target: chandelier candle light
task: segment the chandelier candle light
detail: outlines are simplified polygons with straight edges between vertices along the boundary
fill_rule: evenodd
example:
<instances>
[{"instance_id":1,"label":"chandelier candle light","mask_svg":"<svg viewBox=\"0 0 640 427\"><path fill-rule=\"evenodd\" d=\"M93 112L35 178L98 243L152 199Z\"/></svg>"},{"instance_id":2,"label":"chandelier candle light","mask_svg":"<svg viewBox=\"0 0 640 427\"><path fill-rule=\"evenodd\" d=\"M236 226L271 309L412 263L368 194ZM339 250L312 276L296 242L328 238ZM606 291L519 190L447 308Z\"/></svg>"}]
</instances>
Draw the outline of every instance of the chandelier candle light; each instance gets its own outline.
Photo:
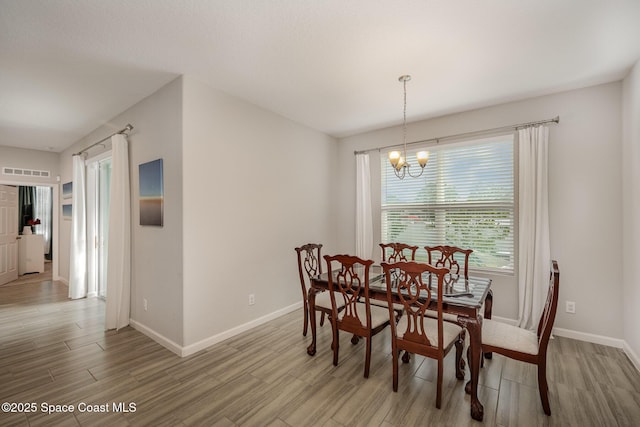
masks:
<instances>
[{"instance_id":1,"label":"chandelier candle light","mask_svg":"<svg viewBox=\"0 0 640 427\"><path fill-rule=\"evenodd\" d=\"M418 163L421 168L420 173L416 175L412 174L410 170L410 165L407 160L407 153L406 148L407 144L406 139L406 83L411 80L411 75L402 75L398 80L403 83L404 89L404 99L403 122L403 141L404 149L402 154L400 151L393 151L389 152L388 157L396 175L399 179L403 179L406 174L414 178L420 177L421 176L428 161L429 157L428 151L419 151L416 155Z\"/></svg>"}]
</instances>

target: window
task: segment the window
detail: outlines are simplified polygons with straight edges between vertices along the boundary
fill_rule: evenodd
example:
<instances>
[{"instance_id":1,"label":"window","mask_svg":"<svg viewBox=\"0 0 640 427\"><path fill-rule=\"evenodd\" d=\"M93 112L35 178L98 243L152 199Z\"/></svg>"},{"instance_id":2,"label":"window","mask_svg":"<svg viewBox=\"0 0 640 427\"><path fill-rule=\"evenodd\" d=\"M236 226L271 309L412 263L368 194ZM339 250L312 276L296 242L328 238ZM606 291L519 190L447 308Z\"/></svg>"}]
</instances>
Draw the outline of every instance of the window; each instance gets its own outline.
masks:
<instances>
[{"instance_id":1,"label":"window","mask_svg":"<svg viewBox=\"0 0 640 427\"><path fill-rule=\"evenodd\" d=\"M514 265L514 137L510 135L429 147L430 157L423 175L418 178L405 177L402 181L397 178L386 156L382 156L381 238L383 242L400 242L420 246L449 245L474 249L470 262L470 267L513 272ZM415 158L415 152L408 152L409 161L414 169L419 167ZM422 250L417 253L421 260L426 260L426 251Z\"/></svg>"}]
</instances>

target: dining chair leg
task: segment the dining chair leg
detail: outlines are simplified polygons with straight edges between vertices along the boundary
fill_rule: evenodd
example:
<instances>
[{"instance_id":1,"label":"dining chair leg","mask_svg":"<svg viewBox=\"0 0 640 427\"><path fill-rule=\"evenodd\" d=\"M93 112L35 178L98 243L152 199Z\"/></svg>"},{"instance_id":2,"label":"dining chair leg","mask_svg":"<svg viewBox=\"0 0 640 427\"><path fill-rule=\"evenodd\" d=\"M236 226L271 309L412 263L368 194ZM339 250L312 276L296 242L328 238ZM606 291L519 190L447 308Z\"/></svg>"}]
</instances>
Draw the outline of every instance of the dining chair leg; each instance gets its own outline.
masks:
<instances>
[{"instance_id":1,"label":"dining chair leg","mask_svg":"<svg viewBox=\"0 0 640 427\"><path fill-rule=\"evenodd\" d=\"M546 377L546 367L544 363L538 365L538 380L539 392L543 408L546 415L551 415L549 400L548 395L548 385Z\"/></svg>"},{"instance_id":2,"label":"dining chair leg","mask_svg":"<svg viewBox=\"0 0 640 427\"><path fill-rule=\"evenodd\" d=\"M459 381L464 379L464 362L462 357L464 342L459 339L455 343L456 350L455 357L456 373L456 377Z\"/></svg>"},{"instance_id":3,"label":"dining chair leg","mask_svg":"<svg viewBox=\"0 0 640 427\"><path fill-rule=\"evenodd\" d=\"M464 329L462 329L460 337L461 342L462 342L463 348L464 350L464 346L466 337L466 330ZM463 357L461 357L460 360L460 368L463 372L465 369L466 365L465 361Z\"/></svg>"},{"instance_id":4,"label":"dining chair leg","mask_svg":"<svg viewBox=\"0 0 640 427\"><path fill-rule=\"evenodd\" d=\"M398 364L399 354L400 350L397 350L394 345L394 348L392 349L393 381L393 391L396 392L398 391Z\"/></svg>"},{"instance_id":5,"label":"dining chair leg","mask_svg":"<svg viewBox=\"0 0 640 427\"><path fill-rule=\"evenodd\" d=\"M306 336L308 331L309 315L309 309L308 304L306 300L304 300L304 321L303 332L303 336Z\"/></svg>"},{"instance_id":6,"label":"dining chair leg","mask_svg":"<svg viewBox=\"0 0 640 427\"><path fill-rule=\"evenodd\" d=\"M366 353L365 360L364 377L367 378L369 377L370 366L371 356L371 341L372 337L370 337L372 336L366 337Z\"/></svg>"},{"instance_id":7,"label":"dining chair leg","mask_svg":"<svg viewBox=\"0 0 640 427\"><path fill-rule=\"evenodd\" d=\"M323 311L321 314L320 326L323 326L324 324L325 318L325 314Z\"/></svg>"},{"instance_id":8,"label":"dining chair leg","mask_svg":"<svg viewBox=\"0 0 640 427\"><path fill-rule=\"evenodd\" d=\"M443 359L439 359L438 362L437 386L436 407L438 409L442 408L441 407L442 393L442 388L443 366Z\"/></svg>"},{"instance_id":9,"label":"dining chair leg","mask_svg":"<svg viewBox=\"0 0 640 427\"><path fill-rule=\"evenodd\" d=\"M333 352L333 365L336 366L338 365L339 339L339 334L338 330L337 325L333 325L333 340L332 344Z\"/></svg>"}]
</instances>

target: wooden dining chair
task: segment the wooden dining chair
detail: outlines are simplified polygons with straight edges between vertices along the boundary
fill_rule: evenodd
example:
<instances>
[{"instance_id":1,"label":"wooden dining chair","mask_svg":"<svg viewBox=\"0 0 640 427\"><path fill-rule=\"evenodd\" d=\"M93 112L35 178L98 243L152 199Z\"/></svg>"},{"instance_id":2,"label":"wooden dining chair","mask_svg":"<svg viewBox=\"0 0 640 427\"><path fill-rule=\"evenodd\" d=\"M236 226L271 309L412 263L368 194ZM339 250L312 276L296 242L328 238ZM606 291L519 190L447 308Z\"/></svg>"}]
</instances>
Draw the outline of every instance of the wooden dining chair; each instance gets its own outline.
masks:
<instances>
[{"instance_id":1,"label":"wooden dining chair","mask_svg":"<svg viewBox=\"0 0 640 427\"><path fill-rule=\"evenodd\" d=\"M397 242L393 243L380 243L382 254L382 262L393 263L403 261L414 261L416 253L419 247ZM403 310L403 305L395 303L393 306L399 318ZM387 302L385 301L372 300L372 304L387 308ZM392 280L397 280L398 272L394 270L391 275Z\"/></svg>"},{"instance_id":2,"label":"wooden dining chair","mask_svg":"<svg viewBox=\"0 0 640 427\"><path fill-rule=\"evenodd\" d=\"M339 354L339 332L341 330L366 339L364 377L368 378L369 374L371 357L371 341L372 337L383 330L390 322L387 309L370 304L369 287L370 266L374 264L372 260L365 260L355 256L343 255L330 256L324 255L329 273L328 282L332 306L332 312L331 319L333 335L333 364L337 367ZM344 309L338 311L340 303L344 303ZM352 339L352 343L357 343L357 339Z\"/></svg>"},{"instance_id":3,"label":"wooden dining chair","mask_svg":"<svg viewBox=\"0 0 640 427\"><path fill-rule=\"evenodd\" d=\"M449 274L452 276L460 275L467 279L468 279L468 272L469 258L473 251L472 249L463 249L458 247L445 245L439 245L437 246L425 246L428 256L428 263L437 267L443 267L449 269ZM459 264L463 262L463 267Z\"/></svg>"},{"instance_id":4,"label":"wooden dining chair","mask_svg":"<svg viewBox=\"0 0 640 427\"><path fill-rule=\"evenodd\" d=\"M462 276L465 280L469 280L469 259L474 250L470 249L465 249L453 246L443 245L437 246L425 246L428 256L428 263L440 267L450 268L450 274ZM485 299L484 317L490 319L492 315L492 310L493 292L490 288L486 301ZM451 285L454 279L448 278L444 284ZM445 320L450 321L454 321L453 317L449 316L445 316ZM486 353L487 358L491 358L491 353ZM459 266L461 261L464 267Z\"/></svg>"},{"instance_id":5,"label":"wooden dining chair","mask_svg":"<svg viewBox=\"0 0 640 427\"><path fill-rule=\"evenodd\" d=\"M303 336L307 335L309 320L309 293L315 291L311 286L311 278L322 273L321 252L322 244L309 243L294 249L297 253L298 267L300 281L303 298L304 317ZM316 292L315 297L315 311L320 312L321 316L320 325L324 324L325 315L331 315L332 310L331 299L328 292ZM315 316L315 313L311 314Z\"/></svg>"},{"instance_id":6,"label":"wooden dining chair","mask_svg":"<svg viewBox=\"0 0 640 427\"><path fill-rule=\"evenodd\" d=\"M399 353L403 350L409 353L420 354L438 361L436 407L441 408L443 372L443 360L452 348L456 346L456 376L460 379L465 378L460 369L463 347L460 337L463 329L458 324L443 321L443 281L449 269L433 267L427 263L412 262L382 263L387 285L387 299L390 304L395 301L399 301L404 307L403 315L396 324L394 311L389 307L388 315L391 320L392 351L393 365L393 389L396 393L398 389L398 363ZM436 309L437 316L434 318L426 316L432 297L432 292L436 292L435 298L437 302ZM424 281L424 276L427 272L434 277L438 285L435 291ZM401 272L395 287L391 283L391 275L394 269Z\"/></svg>"},{"instance_id":7,"label":"wooden dining chair","mask_svg":"<svg viewBox=\"0 0 640 427\"><path fill-rule=\"evenodd\" d=\"M401 261L414 261L418 246L412 246L407 244L401 243L380 243L379 245L382 250L382 262L393 263Z\"/></svg>"},{"instance_id":8,"label":"wooden dining chair","mask_svg":"<svg viewBox=\"0 0 640 427\"><path fill-rule=\"evenodd\" d=\"M454 246L444 245L436 246L425 246L428 256L428 263L434 266L449 269L449 273L444 280L445 289L456 284L456 282L462 278L468 280L468 272L469 258L473 251L472 249L465 249ZM457 315L445 313L444 317L444 321L458 323ZM427 313L428 316L435 317L435 314L432 310ZM464 370L465 363L462 358L460 367ZM464 342L465 334L464 329L460 339ZM463 267L459 264L462 263Z\"/></svg>"},{"instance_id":9,"label":"wooden dining chair","mask_svg":"<svg viewBox=\"0 0 640 427\"><path fill-rule=\"evenodd\" d=\"M559 269L557 261L551 260L551 266L549 287L545 305L536 332L531 331L489 319L484 319L482 327L482 352L495 352L510 358L537 365L538 374L538 387L543 409L546 415L551 415L548 394L548 385L546 375L547 349L557 310L559 287Z\"/></svg>"},{"instance_id":10,"label":"wooden dining chair","mask_svg":"<svg viewBox=\"0 0 640 427\"><path fill-rule=\"evenodd\" d=\"M473 251L472 249L463 249L458 247L445 245L437 246L425 246L428 256L428 264L441 268L447 268L450 272L444 279L445 288L454 285L456 281L460 278L468 279L468 271L469 257ZM449 322L457 322L457 315L445 314L444 319ZM435 317L434 313L428 313L428 315ZM464 267L460 266L461 261Z\"/></svg>"}]
</instances>

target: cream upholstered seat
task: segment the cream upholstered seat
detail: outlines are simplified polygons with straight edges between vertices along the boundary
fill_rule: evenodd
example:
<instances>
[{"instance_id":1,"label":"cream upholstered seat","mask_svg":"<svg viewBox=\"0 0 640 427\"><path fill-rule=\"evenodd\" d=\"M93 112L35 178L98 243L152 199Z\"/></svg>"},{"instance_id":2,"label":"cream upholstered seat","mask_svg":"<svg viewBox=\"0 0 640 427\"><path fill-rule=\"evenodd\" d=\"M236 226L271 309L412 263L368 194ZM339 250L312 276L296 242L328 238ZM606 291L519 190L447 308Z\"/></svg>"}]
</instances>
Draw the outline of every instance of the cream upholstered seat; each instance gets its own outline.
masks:
<instances>
[{"instance_id":1,"label":"cream upholstered seat","mask_svg":"<svg viewBox=\"0 0 640 427\"><path fill-rule=\"evenodd\" d=\"M385 307L370 305L371 323L371 327L376 328L385 324L389 322L389 318L388 309ZM366 303L357 303L356 308L360 317L363 318L366 316ZM338 313L338 320L343 320L346 313L344 310Z\"/></svg>"},{"instance_id":2,"label":"cream upholstered seat","mask_svg":"<svg viewBox=\"0 0 640 427\"><path fill-rule=\"evenodd\" d=\"M461 326L443 320L443 280L449 269L443 268L437 268L429 264L410 261L411 262L382 263L387 289L388 314L391 324L393 371L393 390L398 391L398 366L399 352L404 351L408 353L420 354L438 360L436 407L441 408L442 392L443 360L455 344L456 350L456 375L459 380L464 378L460 365L462 354L463 343L461 336L463 330ZM432 287L423 281L424 273L430 273L430 277L437 279L437 296L432 297ZM403 306L403 314L396 324L396 316L391 304L392 301L400 301ZM433 299L437 301L434 319L425 315ZM396 280L392 281L392 274L397 274Z\"/></svg>"},{"instance_id":3,"label":"cream upholstered seat","mask_svg":"<svg viewBox=\"0 0 640 427\"><path fill-rule=\"evenodd\" d=\"M559 286L559 270L557 261L551 260L551 266L549 287L545 306L540 319L536 332L528 331L517 327L487 319L483 321L482 332L482 352L495 352L510 358L537 365L538 374L538 384L540 397L545 414L551 415L548 394L548 386L546 375L547 349L557 309Z\"/></svg>"},{"instance_id":4,"label":"cream upholstered seat","mask_svg":"<svg viewBox=\"0 0 640 427\"><path fill-rule=\"evenodd\" d=\"M315 303L316 309L320 308L324 308L330 310L332 309L330 292L326 291L317 293L315 299ZM336 303L338 304L338 308L340 309L344 307L344 303L340 301L340 297L338 295Z\"/></svg>"},{"instance_id":5,"label":"cream upholstered seat","mask_svg":"<svg viewBox=\"0 0 640 427\"><path fill-rule=\"evenodd\" d=\"M537 355L539 351L538 342L538 336L532 331L520 328L504 323L489 319L484 319L482 327L482 342L484 346L492 346L506 348L522 353Z\"/></svg>"},{"instance_id":6,"label":"cream upholstered seat","mask_svg":"<svg viewBox=\"0 0 640 427\"><path fill-rule=\"evenodd\" d=\"M331 320L333 336L333 364L337 366L339 353L339 329L353 334L352 343L357 344L357 337L362 337L366 339L364 376L366 379L369 375L371 355L371 341L372 337L383 330L389 323L388 309L370 305L369 292L369 273L373 260L364 260L355 256L341 255L323 257L326 261L329 274L328 282L332 306ZM338 301L344 302L344 308L338 312Z\"/></svg>"}]
</instances>

